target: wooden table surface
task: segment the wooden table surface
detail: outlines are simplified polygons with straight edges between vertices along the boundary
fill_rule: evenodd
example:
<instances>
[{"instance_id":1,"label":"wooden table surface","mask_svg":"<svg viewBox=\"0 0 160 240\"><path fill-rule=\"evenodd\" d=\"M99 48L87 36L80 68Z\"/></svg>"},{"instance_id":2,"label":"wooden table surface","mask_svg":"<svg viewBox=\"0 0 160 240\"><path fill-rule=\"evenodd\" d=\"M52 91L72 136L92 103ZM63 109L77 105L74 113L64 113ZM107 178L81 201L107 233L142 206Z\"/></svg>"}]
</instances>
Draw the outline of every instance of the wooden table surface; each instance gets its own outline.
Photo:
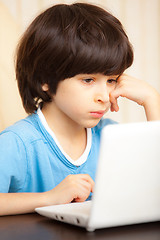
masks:
<instances>
[{"instance_id":1,"label":"wooden table surface","mask_svg":"<svg viewBox=\"0 0 160 240\"><path fill-rule=\"evenodd\" d=\"M96 230L95 232L87 232L85 229L67 224L55 221L41 216L36 213L34 214L29 214L13 216L8 216L0 217L0 240L44 240L85 240L90 239L95 240L102 240L106 239L111 240L160 240L160 220L159 222L140 224L127 226Z\"/></svg>"}]
</instances>

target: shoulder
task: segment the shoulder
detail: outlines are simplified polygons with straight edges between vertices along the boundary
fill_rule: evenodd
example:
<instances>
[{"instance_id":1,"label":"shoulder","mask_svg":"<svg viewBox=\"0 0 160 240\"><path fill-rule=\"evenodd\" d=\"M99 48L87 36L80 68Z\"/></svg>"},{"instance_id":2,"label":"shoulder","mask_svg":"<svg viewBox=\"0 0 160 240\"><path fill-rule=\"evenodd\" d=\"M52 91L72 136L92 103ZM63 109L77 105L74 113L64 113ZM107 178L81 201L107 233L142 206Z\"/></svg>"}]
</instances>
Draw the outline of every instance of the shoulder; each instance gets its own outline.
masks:
<instances>
[{"instance_id":1,"label":"shoulder","mask_svg":"<svg viewBox=\"0 0 160 240\"><path fill-rule=\"evenodd\" d=\"M100 132L106 125L115 124L119 124L117 122L111 119L107 118L102 118L104 119L101 119L99 123L93 128L92 127L92 132Z\"/></svg>"},{"instance_id":2,"label":"shoulder","mask_svg":"<svg viewBox=\"0 0 160 240\"><path fill-rule=\"evenodd\" d=\"M42 139L42 137L39 125L38 118L37 114L33 114L17 122L0 133L0 142L3 138L4 143L6 141L22 142L26 142L27 143Z\"/></svg>"}]
</instances>

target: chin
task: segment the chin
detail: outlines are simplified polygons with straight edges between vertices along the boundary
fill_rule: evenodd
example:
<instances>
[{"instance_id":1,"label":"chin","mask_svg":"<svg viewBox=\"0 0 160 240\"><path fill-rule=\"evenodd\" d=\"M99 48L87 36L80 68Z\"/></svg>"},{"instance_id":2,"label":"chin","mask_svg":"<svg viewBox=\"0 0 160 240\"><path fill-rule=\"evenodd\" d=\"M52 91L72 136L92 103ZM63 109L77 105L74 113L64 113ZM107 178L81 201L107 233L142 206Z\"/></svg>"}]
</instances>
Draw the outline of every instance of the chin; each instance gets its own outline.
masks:
<instances>
[{"instance_id":1,"label":"chin","mask_svg":"<svg viewBox=\"0 0 160 240\"><path fill-rule=\"evenodd\" d=\"M95 119L88 121L85 125L84 123L84 127L87 128L92 128L96 126L99 122L101 119Z\"/></svg>"}]
</instances>

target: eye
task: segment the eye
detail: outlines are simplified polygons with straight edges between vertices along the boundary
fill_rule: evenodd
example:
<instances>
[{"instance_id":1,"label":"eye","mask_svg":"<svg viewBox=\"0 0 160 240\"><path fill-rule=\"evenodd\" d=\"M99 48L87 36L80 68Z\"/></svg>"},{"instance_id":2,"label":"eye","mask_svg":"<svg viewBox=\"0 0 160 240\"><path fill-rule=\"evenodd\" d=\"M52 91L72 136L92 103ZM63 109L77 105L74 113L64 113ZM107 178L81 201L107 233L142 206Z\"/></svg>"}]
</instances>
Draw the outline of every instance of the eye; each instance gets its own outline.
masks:
<instances>
[{"instance_id":1,"label":"eye","mask_svg":"<svg viewBox=\"0 0 160 240\"><path fill-rule=\"evenodd\" d=\"M107 82L108 83L110 84L117 83L117 80L115 79L108 79Z\"/></svg>"},{"instance_id":2,"label":"eye","mask_svg":"<svg viewBox=\"0 0 160 240\"><path fill-rule=\"evenodd\" d=\"M82 81L87 84L91 84L94 80L91 78L86 78L88 79L83 79Z\"/></svg>"}]
</instances>

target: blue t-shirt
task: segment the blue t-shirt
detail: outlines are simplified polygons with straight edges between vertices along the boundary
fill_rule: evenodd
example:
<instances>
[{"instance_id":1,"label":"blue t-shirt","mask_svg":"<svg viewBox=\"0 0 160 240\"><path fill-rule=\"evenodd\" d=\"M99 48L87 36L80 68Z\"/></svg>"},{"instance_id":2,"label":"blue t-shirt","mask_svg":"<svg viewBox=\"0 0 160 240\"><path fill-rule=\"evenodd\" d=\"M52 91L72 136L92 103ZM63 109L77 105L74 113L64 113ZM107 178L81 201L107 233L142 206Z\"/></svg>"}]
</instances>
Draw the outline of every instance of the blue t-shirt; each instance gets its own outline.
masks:
<instances>
[{"instance_id":1,"label":"blue t-shirt","mask_svg":"<svg viewBox=\"0 0 160 240\"><path fill-rule=\"evenodd\" d=\"M15 192L42 192L51 190L67 176L70 174L75 174L86 173L90 175L93 180L95 180L95 175L99 151L100 137L102 128L106 125L116 123L109 119L104 119L100 121L96 127L92 128L92 145L86 162L79 166L76 166L69 162L60 150L51 136L42 124L36 112L26 118L17 122L0 133L0 193Z\"/></svg>"}]
</instances>

